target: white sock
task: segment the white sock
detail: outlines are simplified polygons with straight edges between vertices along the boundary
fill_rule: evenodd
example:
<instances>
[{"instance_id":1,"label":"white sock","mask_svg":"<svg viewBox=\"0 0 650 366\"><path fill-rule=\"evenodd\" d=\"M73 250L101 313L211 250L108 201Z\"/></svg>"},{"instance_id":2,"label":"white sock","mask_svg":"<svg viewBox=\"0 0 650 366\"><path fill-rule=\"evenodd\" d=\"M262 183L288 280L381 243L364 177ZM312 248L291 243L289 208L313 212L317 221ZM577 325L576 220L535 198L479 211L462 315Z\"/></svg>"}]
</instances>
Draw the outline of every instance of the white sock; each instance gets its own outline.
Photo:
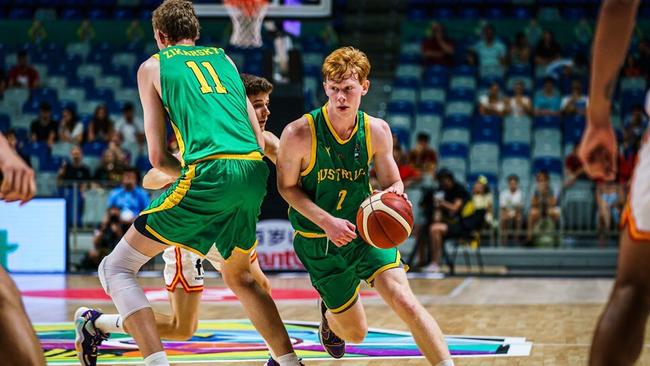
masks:
<instances>
[{"instance_id":1,"label":"white sock","mask_svg":"<svg viewBox=\"0 0 650 366\"><path fill-rule=\"evenodd\" d=\"M145 366L170 366L170 364L168 360L164 351L160 351L155 353L154 353L145 358L144 361Z\"/></svg>"},{"instance_id":2,"label":"white sock","mask_svg":"<svg viewBox=\"0 0 650 366\"><path fill-rule=\"evenodd\" d=\"M293 353L286 354L275 359L280 365L281 366L300 366L300 363L298 358L296 354L292 352Z\"/></svg>"},{"instance_id":3,"label":"white sock","mask_svg":"<svg viewBox=\"0 0 650 366\"><path fill-rule=\"evenodd\" d=\"M452 359L446 359L448 360L444 360L437 364L436 366L454 366L454 363Z\"/></svg>"},{"instance_id":4,"label":"white sock","mask_svg":"<svg viewBox=\"0 0 650 366\"><path fill-rule=\"evenodd\" d=\"M101 314L95 322L95 326L105 333L126 333L123 327L122 318L119 314Z\"/></svg>"}]
</instances>

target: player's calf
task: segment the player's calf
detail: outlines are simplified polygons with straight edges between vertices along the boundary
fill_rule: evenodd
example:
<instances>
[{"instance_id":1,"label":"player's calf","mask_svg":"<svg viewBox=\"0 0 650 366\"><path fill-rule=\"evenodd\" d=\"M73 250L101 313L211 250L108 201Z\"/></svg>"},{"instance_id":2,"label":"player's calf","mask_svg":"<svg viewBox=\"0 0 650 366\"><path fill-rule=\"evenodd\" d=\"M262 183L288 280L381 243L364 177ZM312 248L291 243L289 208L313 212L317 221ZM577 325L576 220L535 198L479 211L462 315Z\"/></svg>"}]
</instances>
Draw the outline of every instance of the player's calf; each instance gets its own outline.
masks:
<instances>
[{"instance_id":1,"label":"player's calf","mask_svg":"<svg viewBox=\"0 0 650 366\"><path fill-rule=\"evenodd\" d=\"M198 322L190 322L181 320L175 313L166 326L165 329L161 329L161 337L168 340L185 341L190 339L194 334L198 328Z\"/></svg>"}]
</instances>

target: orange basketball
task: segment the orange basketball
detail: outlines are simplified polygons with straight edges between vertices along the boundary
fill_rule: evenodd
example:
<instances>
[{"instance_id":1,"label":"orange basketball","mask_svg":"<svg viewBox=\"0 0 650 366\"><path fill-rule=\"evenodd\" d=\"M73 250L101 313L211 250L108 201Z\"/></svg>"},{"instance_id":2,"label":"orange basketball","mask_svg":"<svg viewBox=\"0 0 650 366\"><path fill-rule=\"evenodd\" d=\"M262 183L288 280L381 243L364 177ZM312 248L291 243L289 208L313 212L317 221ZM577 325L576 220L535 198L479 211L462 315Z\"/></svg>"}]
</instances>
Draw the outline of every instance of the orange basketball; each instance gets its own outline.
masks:
<instances>
[{"instance_id":1,"label":"orange basketball","mask_svg":"<svg viewBox=\"0 0 650 366\"><path fill-rule=\"evenodd\" d=\"M406 240L409 236L413 227L413 212L411 206L406 199L394 193L381 191L373 194L362 202L357 213L356 220L357 228L363 240L369 244L378 248L386 249L398 246Z\"/></svg>"}]
</instances>

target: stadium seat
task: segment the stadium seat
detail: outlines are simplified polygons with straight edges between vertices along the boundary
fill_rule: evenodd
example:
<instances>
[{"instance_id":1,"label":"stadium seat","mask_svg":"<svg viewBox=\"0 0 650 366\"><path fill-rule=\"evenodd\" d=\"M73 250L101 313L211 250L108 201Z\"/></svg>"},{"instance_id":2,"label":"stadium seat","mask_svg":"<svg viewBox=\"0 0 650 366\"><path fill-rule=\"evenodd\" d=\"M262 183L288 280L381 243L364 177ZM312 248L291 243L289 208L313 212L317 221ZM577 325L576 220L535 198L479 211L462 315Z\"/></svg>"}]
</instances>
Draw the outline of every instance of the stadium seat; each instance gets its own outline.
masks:
<instances>
[{"instance_id":1,"label":"stadium seat","mask_svg":"<svg viewBox=\"0 0 650 366\"><path fill-rule=\"evenodd\" d=\"M476 79L472 76L455 76L451 78L449 87L451 90L458 89L463 89L476 90L477 86Z\"/></svg>"},{"instance_id":2,"label":"stadium seat","mask_svg":"<svg viewBox=\"0 0 650 366\"><path fill-rule=\"evenodd\" d=\"M108 208L108 199L109 191L104 189L90 189L84 193L84 198L85 204L82 221L85 225L94 226L99 225L102 221Z\"/></svg>"},{"instance_id":3,"label":"stadium seat","mask_svg":"<svg viewBox=\"0 0 650 366\"><path fill-rule=\"evenodd\" d=\"M446 93L444 89L438 88L425 87L420 90L420 100L426 102L430 101L435 102L444 103L446 100Z\"/></svg>"},{"instance_id":4,"label":"stadium seat","mask_svg":"<svg viewBox=\"0 0 650 366\"><path fill-rule=\"evenodd\" d=\"M466 159L458 157L442 157L439 162L439 168L446 168L450 170L453 174L455 179L463 184L466 181L467 167Z\"/></svg>"},{"instance_id":5,"label":"stadium seat","mask_svg":"<svg viewBox=\"0 0 650 366\"><path fill-rule=\"evenodd\" d=\"M476 128L476 127L472 129L472 143L478 143L487 142L497 144L500 142L501 137L500 130L496 127L480 127Z\"/></svg>"},{"instance_id":6,"label":"stadium seat","mask_svg":"<svg viewBox=\"0 0 650 366\"><path fill-rule=\"evenodd\" d=\"M456 114L457 115L451 115L446 117L443 122L443 128L460 128L470 130L470 120L469 116Z\"/></svg>"},{"instance_id":7,"label":"stadium seat","mask_svg":"<svg viewBox=\"0 0 650 366\"><path fill-rule=\"evenodd\" d=\"M58 194L57 175L59 174L55 171L41 171L36 174L36 188L39 196L44 197L48 197L57 196Z\"/></svg>"},{"instance_id":8,"label":"stadium seat","mask_svg":"<svg viewBox=\"0 0 650 366\"><path fill-rule=\"evenodd\" d=\"M522 187L528 187L530 183L531 179L531 164L529 158L517 157L507 157L503 156L505 157L501 160L500 181L501 179L500 187L507 187L507 177L511 175L516 175L519 179Z\"/></svg>"},{"instance_id":9,"label":"stadium seat","mask_svg":"<svg viewBox=\"0 0 650 366\"><path fill-rule=\"evenodd\" d=\"M83 154L86 156L93 156L97 157L101 156L106 149L108 145L104 142L99 141L96 141L92 142L88 142L82 145Z\"/></svg>"},{"instance_id":10,"label":"stadium seat","mask_svg":"<svg viewBox=\"0 0 650 366\"><path fill-rule=\"evenodd\" d=\"M562 147L561 142L557 141L547 140L537 140L534 145L531 157L534 159L539 158L562 158Z\"/></svg>"},{"instance_id":11,"label":"stadium seat","mask_svg":"<svg viewBox=\"0 0 650 366\"><path fill-rule=\"evenodd\" d=\"M388 116L386 120L389 124L389 126L393 127L397 127L407 129L412 129L412 118L410 114L395 113Z\"/></svg>"},{"instance_id":12,"label":"stadium seat","mask_svg":"<svg viewBox=\"0 0 650 366\"><path fill-rule=\"evenodd\" d=\"M524 89L528 92L530 92L533 88L533 79L527 76L512 76L510 77L509 77L506 83L506 88L509 92L510 91L514 90L514 86L520 81L524 83Z\"/></svg>"},{"instance_id":13,"label":"stadium seat","mask_svg":"<svg viewBox=\"0 0 650 366\"><path fill-rule=\"evenodd\" d=\"M442 119L439 115L431 114L420 114L418 113L415 118L415 129L427 130L431 131L433 139L434 135L438 135L440 130L442 126Z\"/></svg>"},{"instance_id":14,"label":"stadium seat","mask_svg":"<svg viewBox=\"0 0 650 366\"><path fill-rule=\"evenodd\" d=\"M422 73L422 69L421 66L417 65L407 64L402 64L397 67L396 73L396 77L409 77L420 78Z\"/></svg>"},{"instance_id":15,"label":"stadium seat","mask_svg":"<svg viewBox=\"0 0 650 366\"><path fill-rule=\"evenodd\" d=\"M520 143L510 143L503 146L502 150L502 154L503 158L529 158L530 154L530 146L526 144Z\"/></svg>"},{"instance_id":16,"label":"stadium seat","mask_svg":"<svg viewBox=\"0 0 650 366\"><path fill-rule=\"evenodd\" d=\"M562 217L562 223L565 230L578 230L585 231L595 229L595 214L594 185L589 181L577 181L571 186L564 189L561 201Z\"/></svg>"},{"instance_id":17,"label":"stadium seat","mask_svg":"<svg viewBox=\"0 0 650 366\"><path fill-rule=\"evenodd\" d=\"M448 158L454 157L459 158L466 159L468 155L468 148L466 144L456 143L441 143L440 149L439 154L440 152L441 157Z\"/></svg>"},{"instance_id":18,"label":"stadium seat","mask_svg":"<svg viewBox=\"0 0 650 366\"><path fill-rule=\"evenodd\" d=\"M415 89L407 88L395 88L392 92L390 97L390 101L405 101L409 102L413 104L417 103L417 94Z\"/></svg>"},{"instance_id":19,"label":"stadium seat","mask_svg":"<svg viewBox=\"0 0 650 366\"><path fill-rule=\"evenodd\" d=\"M542 158L538 158L534 159L533 164L533 172L538 172L544 170L549 171L547 172L562 175L562 161L558 158L548 158L544 157Z\"/></svg>"},{"instance_id":20,"label":"stadium seat","mask_svg":"<svg viewBox=\"0 0 650 366\"><path fill-rule=\"evenodd\" d=\"M90 77L94 79L99 78L102 74L102 69L101 65L97 64L85 64L78 67L76 75L80 78L86 77Z\"/></svg>"},{"instance_id":21,"label":"stadium seat","mask_svg":"<svg viewBox=\"0 0 650 366\"><path fill-rule=\"evenodd\" d=\"M458 144L469 145L470 141L470 135L469 130L462 128L445 128L442 132L440 144L449 144L453 143Z\"/></svg>"},{"instance_id":22,"label":"stadium seat","mask_svg":"<svg viewBox=\"0 0 650 366\"><path fill-rule=\"evenodd\" d=\"M535 117L533 124L533 129L547 129L560 128L562 125L560 117L547 115L545 116L541 116Z\"/></svg>"},{"instance_id":23,"label":"stadium seat","mask_svg":"<svg viewBox=\"0 0 650 366\"><path fill-rule=\"evenodd\" d=\"M561 132L559 128L545 128L543 129L539 129L534 132L533 140L535 143L542 142L556 142L561 145L562 137Z\"/></svg>"},{"instance_id":24,"label":"stadium seat","mask_svg":"<svg viewBox=\"0 0 650 366\"><path fill-rule=\"evenodd\" d=\"M434 114L441 115L443 112L444 104L440 102L427 100L424 100L419 103L418 104L418 114Z\"/></svg>"},{"instance_id":25,"label":"stadium seat","mask_svg":"<svg viewBox=\"0 0 650 366\"><path fill-rule=\"evenodd\" d=\"M21 88L14 88L6 90L4 93L3 102L10 105L17 105L21 106L25 104L29 98L29 90Z\"/></svg>"},{"instance_id":26,"label":"stadium seat","mask_svg":"<svg viewBox=\"0 0 650 366\"><path fill-rule=\"evenodd\" d=\"M645 78L641 77L630 77L626 78L622 78L620 84L620 88L621 92L627 92L642 91L642 92L646 90L646 82Z\"/></svg>"},{"instance_id":27,"label":"stadium seat","mask_svg":"<svg viewBox=\"0 0 650 366\"><path fill-rule=\"evenodd\" d=\"M447 116L456 115L460 115L468 117L472 116L474 112L474 106L473 102L463 101L452 101L447 103L445 110L445 115Z\"/></svg>"},{"instance_id":28,"label":"stadium seat","mask_svg":"<svg viewBox=\"0 0 650 366\"><path fill-rule=\"evenodd\" d=\"M414 104L406 101L393 101L388 103L387 110L388 114L400 114L398 113L413 115L414 113Z\"/></svg>"}]
</instances>

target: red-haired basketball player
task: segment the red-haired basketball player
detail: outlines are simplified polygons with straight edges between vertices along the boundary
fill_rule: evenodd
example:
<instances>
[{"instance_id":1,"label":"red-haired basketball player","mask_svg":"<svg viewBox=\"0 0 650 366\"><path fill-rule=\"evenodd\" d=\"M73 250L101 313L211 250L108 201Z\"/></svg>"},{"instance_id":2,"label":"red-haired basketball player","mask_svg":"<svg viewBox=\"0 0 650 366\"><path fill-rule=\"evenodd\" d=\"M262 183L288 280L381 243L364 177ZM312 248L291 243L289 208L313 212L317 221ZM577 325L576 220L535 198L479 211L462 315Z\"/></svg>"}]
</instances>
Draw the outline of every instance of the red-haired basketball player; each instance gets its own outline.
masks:
<instances>
[{"instance_id":1,"label":"red-haired basketball player","mask_svg":"<svg viewBox=\"0 0 650 366\"><path fill-rule=\"evenodd\" d=\"M3 364L12 365L45 365L45 361L41 347L24 309L20 294L14 283L5 270L0 265L0 350L3 354ZM8 202L20 201L24 203L30 200L35 195L36 189L34 173L16 153L8 143L4 136L0 132L0 200Z\"/></svg>"},{"instance_id":2,"label":"red-haired basketball player","mask_svg":"<svg viewBox=\"0 0 650 366\"><path fill-rule=\"evenodd\" d=\"M618 365L632 365L638 358L642 349L647 319L650 309L650 223L650 145L645 141L642 146L629 193L629 198L623 217L616 280L608 303L596 328L591 348L589 364L593 366ZM611 101L620 67L625 59L635 22L639 0L606 0L602 5L593 45L593 55L589 98L587 127L582 140L579 153L588 174L597 179L614 180L616 172L617 152L615 135L610 121Z\"/></svg>"},{"instance_id":3,"label":"red-haired basketball player","mask_svg":"<svg viewBox=\"0 0 650 366\"><path fill-rule=\"evenodd\" d=\"M354 223L357 210L363 200L371 194L369 183L369 165L373 160L379 183L388 191L403 195L404 187L392 154L393 139L388 124L383 120L369 116L358 109L362 98L368 91L370 64L364 53L352 47L344 47L336 50L327 57L322 67L324 88L329 100L326 105L307 114L287 126L281 136L277 165L278 173L278 189L290 206L289 218L295 230L294 249L309 273L312 283L321 296L321 320L320 335L321 343L332 357L339 358L345 354L345 341L361 343L367 334L366 316L358 295L360 281L364 280L373 285L385 301L409 327L419 348L431 364L442 366L453 365L443 334L435 321L419 302L411 291L396 248L383 250L369 245L356 236Z\"/></svg>"}]
</instances>

